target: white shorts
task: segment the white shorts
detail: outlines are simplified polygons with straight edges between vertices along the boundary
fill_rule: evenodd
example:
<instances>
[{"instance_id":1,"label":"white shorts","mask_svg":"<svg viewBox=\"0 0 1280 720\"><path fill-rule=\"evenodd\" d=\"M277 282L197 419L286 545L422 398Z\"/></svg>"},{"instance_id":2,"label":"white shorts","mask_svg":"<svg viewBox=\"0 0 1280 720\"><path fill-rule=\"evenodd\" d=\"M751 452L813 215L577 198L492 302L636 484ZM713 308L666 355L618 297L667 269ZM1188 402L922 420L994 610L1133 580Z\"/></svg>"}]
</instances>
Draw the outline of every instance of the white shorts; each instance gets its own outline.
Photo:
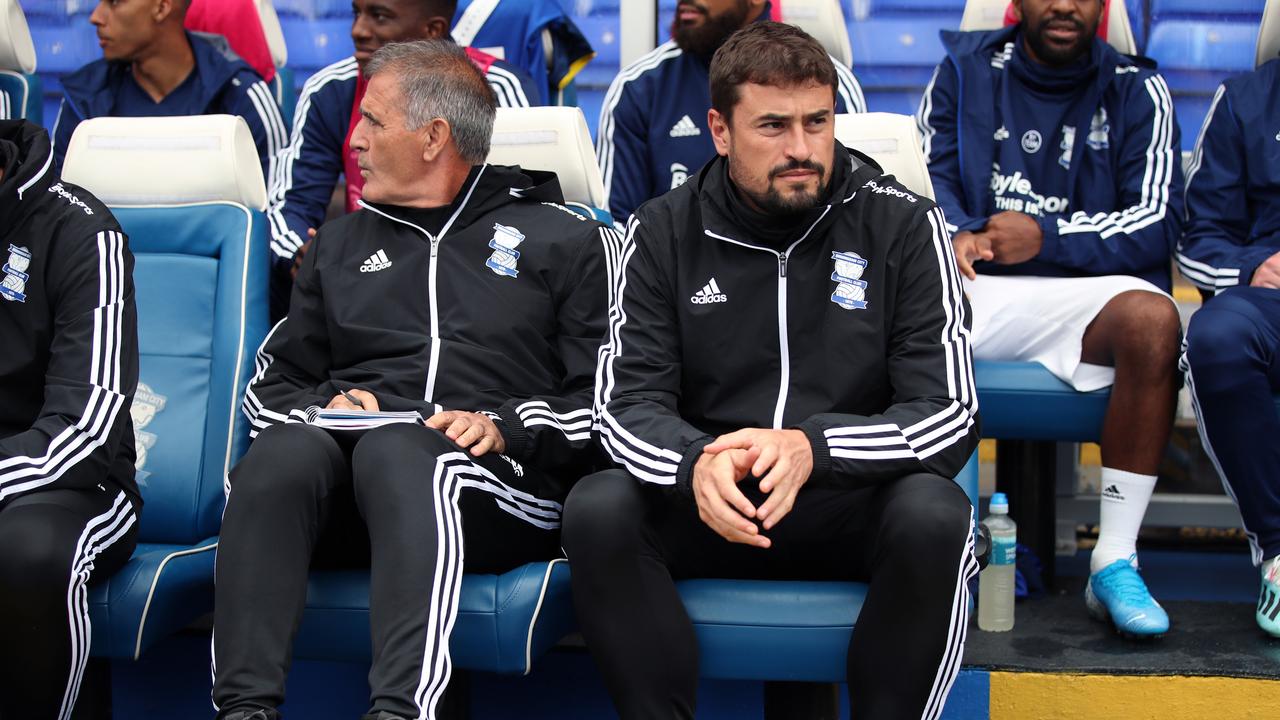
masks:
<instances>
[{"instance_id":1,"label":"white shorts","mask_svg":"<svg viewBox=\"0 0 1280 720\"><path fill-rule=\"evenodd\" d=\"M1135 289L1170 296L1146 280L1124 275L1078 278L1054 278L1027 276L978 276L975 281L963 280L973 313L973 351L976 359L986 360L1039 362L1054 375L1083 393L1111 386L1114 381L1114 368L1082 363L1082 338L1088 326L1108 302L1121 293Z\"/></svg>"}]
</instances>

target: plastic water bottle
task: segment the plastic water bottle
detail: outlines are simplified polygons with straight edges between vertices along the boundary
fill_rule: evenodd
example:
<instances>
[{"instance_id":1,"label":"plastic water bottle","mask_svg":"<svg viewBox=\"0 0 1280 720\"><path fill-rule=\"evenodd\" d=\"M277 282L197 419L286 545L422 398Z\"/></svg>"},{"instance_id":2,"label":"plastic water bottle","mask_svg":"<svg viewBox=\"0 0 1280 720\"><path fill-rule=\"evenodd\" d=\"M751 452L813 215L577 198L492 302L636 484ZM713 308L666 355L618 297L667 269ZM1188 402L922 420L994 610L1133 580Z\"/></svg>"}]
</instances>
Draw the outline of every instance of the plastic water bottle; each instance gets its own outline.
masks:
<instances>
[{"instance_id":1,"label":"plastic water bottle","mask_svg":"<svg viewBox=\"0 0 1280 720\"><path fill-rule=\"evenodd\" d=\"M989 506L989 515L981 521L988 529L992 541L988 564L981 572L979 580L978 626L983 631L1007 631L1012 629L1014 624L1014 607L1016 544L1016 524L1008 515L1008 501L1005 494L996 492L992 497Z\"/></svg>"}]
</instances>

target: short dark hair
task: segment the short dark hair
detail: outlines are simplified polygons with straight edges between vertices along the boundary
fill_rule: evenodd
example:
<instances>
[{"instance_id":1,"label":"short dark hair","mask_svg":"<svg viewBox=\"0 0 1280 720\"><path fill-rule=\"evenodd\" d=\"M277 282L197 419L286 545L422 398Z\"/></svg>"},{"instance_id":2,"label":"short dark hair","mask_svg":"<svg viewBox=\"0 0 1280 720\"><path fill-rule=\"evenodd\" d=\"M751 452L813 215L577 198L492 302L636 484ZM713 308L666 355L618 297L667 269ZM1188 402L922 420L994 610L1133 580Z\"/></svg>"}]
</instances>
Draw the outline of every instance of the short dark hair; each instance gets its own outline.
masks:
<instances>
[{"instance_id":1,"label":"short dark hair","mask_svg":"<svg viewBox=\"0 0 1280 720\"><path fill-rule=\"evenodd\" d=\"M728 120L740 98L739 86L746 83L783 87L817 84L830 86L835 97L838 79L833 61L827 52L814 38L795 26L771 21L754 22L733 34L714 54L710 68L711 106Z\"/></svg>"},{"instance_id":2,"label":"short dark hair","mask_svg":"<svg viewBox=\"0 0 1280 720\"><path fill-rule=\"evenodd\" d=\"M434 15L444 17L452 24L454 15L456 14L457 4L457 0L421 0L427 15Z\"/></svg>"}]
</instances>

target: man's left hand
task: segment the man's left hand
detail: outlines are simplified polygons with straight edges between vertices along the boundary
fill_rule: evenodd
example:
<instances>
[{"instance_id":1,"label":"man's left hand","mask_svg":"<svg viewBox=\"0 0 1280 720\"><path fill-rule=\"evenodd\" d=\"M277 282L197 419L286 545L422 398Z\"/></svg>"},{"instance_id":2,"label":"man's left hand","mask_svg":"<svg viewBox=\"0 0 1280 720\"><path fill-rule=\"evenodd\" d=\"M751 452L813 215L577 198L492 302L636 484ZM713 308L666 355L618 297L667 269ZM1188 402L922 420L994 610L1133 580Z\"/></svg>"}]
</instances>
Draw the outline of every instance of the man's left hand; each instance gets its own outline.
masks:
<instances>
[{"instance_id":1,"label":"man's left hand","mask_svg":"<svg viewBox=\"0 0 1280 720\"><path fill-rule=\"evenodd\" d=\"M1038 221L1030 215L1014 211L1004 211L991 216L983 233L989 241L994 261L1001 264L1018 264L1032 259L1040 252L1043 242L1043 233Z\"/></svg>"},{"instance_id":2,"label":"man's left hand","mask_svg":"<svg viewBox=\"0 0 1280 720\"><path fill-rule=\"evenodd\" d=\"M469 449L472 456L478 457L490 452L501 454L505 449L505 440L493 420L485 414L461 411L445 411L433 415L424 422L426 426L439 430L462 448Z\"/></svg>"},{"instance_id":3,"label":"man's left hand","mask_svg":"<svg viewBox=\"0 0 1280 720\"><path fill-rule=\"evenodd\" d=\"M813 470L812 446L803 431L748 428L721 436L704 448L704 453L718 453L728 449L744 449L759 448L760 454L750 471L753 476L761 478L759 489L770 496L757 510L756 515L765 530L770 530L788 514L800 489L807 481Z\"/></svg>"}]
</instances>

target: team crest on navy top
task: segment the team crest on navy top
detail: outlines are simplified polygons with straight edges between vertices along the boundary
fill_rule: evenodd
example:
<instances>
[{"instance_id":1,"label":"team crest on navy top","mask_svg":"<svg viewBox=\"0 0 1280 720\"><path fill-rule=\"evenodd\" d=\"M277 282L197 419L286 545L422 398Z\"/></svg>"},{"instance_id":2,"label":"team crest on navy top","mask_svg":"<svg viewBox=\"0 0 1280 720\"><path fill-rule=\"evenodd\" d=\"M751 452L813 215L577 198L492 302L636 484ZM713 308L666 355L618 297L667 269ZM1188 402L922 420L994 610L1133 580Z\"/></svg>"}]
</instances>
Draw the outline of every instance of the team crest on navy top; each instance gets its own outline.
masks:
<instances>
[{"instance_id":1,"label":"team crest on navy top","mask_svg":"<svg viewBox=\"0 0 1280 720\"><path fill-rule=\"evenodd\" d=\"M26 282L30 279L26 271L30 267L31 256L30 251L24 247L20 247L10 244L8 260L3 267L4 277L0 285L0 294L8 301L25 302L26 296L25 292Z\"/></svg>"},{"instance_id":2,"label":"team crest on navy top","mask_svg":"<svg viewBox=\"0 0 1280 720\"><path fill-rule=\"evenodd\" d=\"M866 309L865 293L868 283L861 278L867 266L867 261L855 252L844 252L834 251L832 255L834 269L830 279L838 284L830 298L832 302L847 310Z\"/></svg>"},{"instance_id":3,"label":"team crest on navy top","mask_svg":"<svg viewBox=\"0 0 1280 720\"><path fill-rule=\"evenodd\" d=\"M496 274L514 278L518 276L517 263L521 253L515 249L526 237L516 228L495 223L494 228L494 234L488 245L495 250L484 264Z\"/></svg>"},{"instance_id":4,"label":"team crest on navy top","mask_svg":"<svg viewBox=\"0 0 1280 720\"><path fill-rule=\"evenodd\" d=\"M1042 144L1042 138L1039 132L1033 129L1024 133L1021 140L1021 146L1025 153L1032 154L1037 153Z\"/></svg>"},{"instance_id":5,"label":"team crest on navy top","mask_svg":"<svg viewBox=\"0 0 1280 720\"><path fill-rule=\"evenodd\" d=\"M1087 143L1090 148L1094 150L1101 150L1109 147L1109 129L1108 117L1105 108L1100 107L1097 112L1092 118L1089 135L1087 137Z\"/></svg>"}]
</instances>

